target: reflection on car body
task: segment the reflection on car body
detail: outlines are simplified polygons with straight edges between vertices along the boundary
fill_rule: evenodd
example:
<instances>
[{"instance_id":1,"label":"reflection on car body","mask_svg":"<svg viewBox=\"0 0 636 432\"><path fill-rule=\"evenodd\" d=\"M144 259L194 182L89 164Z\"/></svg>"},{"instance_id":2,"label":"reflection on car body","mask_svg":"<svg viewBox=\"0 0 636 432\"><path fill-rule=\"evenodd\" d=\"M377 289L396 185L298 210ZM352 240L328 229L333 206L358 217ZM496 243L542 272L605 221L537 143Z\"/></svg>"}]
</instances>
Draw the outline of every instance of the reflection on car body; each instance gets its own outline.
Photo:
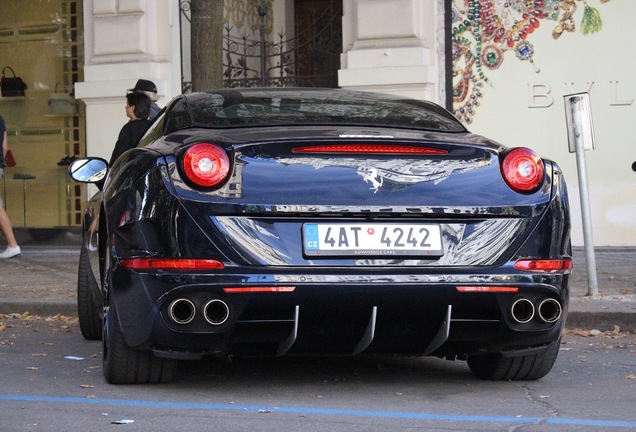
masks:
<instances>
[{"instance_id":1,"label":"reflection on car body","mask_svg":"<svg viewBox=\"0 0 636 432\"><path fill-rule=\"evenodd\" d=\"M78 308L82 333L88 339L103 339L103 374L110 383L146 383L170 381L178 361L210 356L345 355L428 355L465 360L476 376L486 379L539 379L549 372L557 356L568 307L571 260L569 209L565 181L557 164L524 147L509 148L467 131L449 112L431 103L387 95L332 89L231 89L180 95L170 102L139 143L108 169L106 161L98 158L77 159L68 169L73 179L97 184L101 191L87 203L78 281Z\"/></svg>"}]
</instances>

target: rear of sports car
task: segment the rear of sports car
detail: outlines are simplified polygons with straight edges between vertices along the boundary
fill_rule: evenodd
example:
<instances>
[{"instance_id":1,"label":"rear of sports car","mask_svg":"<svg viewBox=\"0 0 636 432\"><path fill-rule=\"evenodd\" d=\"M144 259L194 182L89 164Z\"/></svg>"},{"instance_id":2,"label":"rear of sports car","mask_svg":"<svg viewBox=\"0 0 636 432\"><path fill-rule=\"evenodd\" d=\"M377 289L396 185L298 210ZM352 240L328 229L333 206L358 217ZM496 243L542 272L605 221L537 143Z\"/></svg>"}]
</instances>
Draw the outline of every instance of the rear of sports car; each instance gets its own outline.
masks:
<instances>
[{"instance_id":1,"label":"rear of sports car","mask_svg":"<svg viewBox=\"0 0 636 432\"><path fill-rule=\"evenodd\" d=\"M287 126L283 128L260 126L219 131L197 127L168 134L145 149L146 153L172 147L134 183L111 193L111 219L118 221L113 233L111 294L126 345L135 350L146 350L163 359L195 359L207 355L429 355L465 359L476 376L489 379L537 379L548 373L556 358L568 307L568 281L571 268L567 191L560 167L525 148L508 149L466 132L415 131L400 128Z\"/></svg>"}]
</instances>

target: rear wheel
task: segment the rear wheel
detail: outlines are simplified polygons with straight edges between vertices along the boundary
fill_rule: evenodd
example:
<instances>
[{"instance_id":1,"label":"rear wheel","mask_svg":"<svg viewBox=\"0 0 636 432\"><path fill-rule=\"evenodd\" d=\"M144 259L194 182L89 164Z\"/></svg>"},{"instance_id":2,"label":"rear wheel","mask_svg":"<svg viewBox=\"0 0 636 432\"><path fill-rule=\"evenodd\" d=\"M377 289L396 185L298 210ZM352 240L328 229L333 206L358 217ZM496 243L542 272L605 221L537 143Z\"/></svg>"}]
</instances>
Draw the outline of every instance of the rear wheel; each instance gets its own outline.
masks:
<instances>
[{"instance_id":1,"label":"rear wheel","mask_svg":"<svg viewBox=\"0 0 636 432\"><path fill-rule=\"evenodd\" d=\"M102 302L94 300L94 292L98 291L97 284L91 270L88 254L85 248L81 248L78 273L77 293L78 315L81 333L86 340L99 340L102 336Z\"/></svg>"},{"instance_id":2,"label":"rear wheel","mask_svg":"<svg viewBox=\"0 0 636 432\"><path fill-rule=\"evenodd\" d=\"M500 354L493 354L474 356L469 356L467 360L468 365L474 375L481 379L494 380L536 380L541 378L548 374L552 368L557 358L560 346L560 339L548 345L546 349L540 353L523 356L513 357L505 357Z\"/></svg>"},{"instance_id":3,"label":"rear wheel","mask_svg":"<svg viewBox=\"0 0 636 432\"><path fill-rule=\"evenodd\" d=\"M165 383L171 380L178 363L176 360L158 358L150 351L144 351L132 349L126 344L114 303L110 304L104 312L103 329L103 373L106 381L112 384L142 384Z\"/></svg>"}]
</instances>

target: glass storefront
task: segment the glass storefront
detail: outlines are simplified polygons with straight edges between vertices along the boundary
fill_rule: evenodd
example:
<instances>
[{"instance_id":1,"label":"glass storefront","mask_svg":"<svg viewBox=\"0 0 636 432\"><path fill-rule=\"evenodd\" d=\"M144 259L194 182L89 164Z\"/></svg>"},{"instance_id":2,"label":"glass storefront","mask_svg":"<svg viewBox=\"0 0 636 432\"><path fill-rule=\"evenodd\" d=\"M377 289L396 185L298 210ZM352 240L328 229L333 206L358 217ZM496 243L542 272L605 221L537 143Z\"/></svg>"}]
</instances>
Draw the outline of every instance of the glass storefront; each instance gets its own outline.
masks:
<instances>
[{"instance_id":1,"label":"glass storefront","mask_svg":"<svg viewBox=\"0 0 636 432\"><path fill-rule=\"evenodd\" d=\"M56 0L0 0L0 67L5 77L19 76L27 86L23 96L11 96L4 94L0 99L0 114L6 122L9 144L17 163L16 167L6 168L0 188L6 210L16 228L46 228L69 227L81 225L82 186L69 180L67 171L71 159L85 155L84 106L73 98L73 84L83 79L82 1Z\"/></svg>"}]
</instances>

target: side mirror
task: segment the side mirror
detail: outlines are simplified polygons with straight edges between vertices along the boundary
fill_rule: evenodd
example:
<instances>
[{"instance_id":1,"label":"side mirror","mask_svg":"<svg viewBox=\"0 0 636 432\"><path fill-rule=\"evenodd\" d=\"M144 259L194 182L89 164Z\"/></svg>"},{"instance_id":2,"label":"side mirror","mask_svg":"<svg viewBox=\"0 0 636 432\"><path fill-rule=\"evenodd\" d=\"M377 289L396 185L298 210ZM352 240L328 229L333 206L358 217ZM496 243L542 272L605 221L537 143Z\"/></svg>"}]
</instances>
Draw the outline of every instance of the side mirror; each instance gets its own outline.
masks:
<instances>
[{"instance_id":1,"label":"side mirror","mask_svg":"<svg viewBox=\"0 0 636 432\"><path fill-rule=\"evenodd\" d=\"M108 165L107 161L101 158L91 157L93 158L82 158L74 160L69 167L69 175L73 180L84 183L98 183L104 180L108 171Z\"/></svg>"},{"instance_id":2,"label":"side mirror","mask_svg":"<svg viewBox=\"0 0 636 432\"><path fill-rule=\"evenodd\" d=\"M636 163L635 161L632 165L632 170L636 172Z\"/></svg>"}]
</instances>

